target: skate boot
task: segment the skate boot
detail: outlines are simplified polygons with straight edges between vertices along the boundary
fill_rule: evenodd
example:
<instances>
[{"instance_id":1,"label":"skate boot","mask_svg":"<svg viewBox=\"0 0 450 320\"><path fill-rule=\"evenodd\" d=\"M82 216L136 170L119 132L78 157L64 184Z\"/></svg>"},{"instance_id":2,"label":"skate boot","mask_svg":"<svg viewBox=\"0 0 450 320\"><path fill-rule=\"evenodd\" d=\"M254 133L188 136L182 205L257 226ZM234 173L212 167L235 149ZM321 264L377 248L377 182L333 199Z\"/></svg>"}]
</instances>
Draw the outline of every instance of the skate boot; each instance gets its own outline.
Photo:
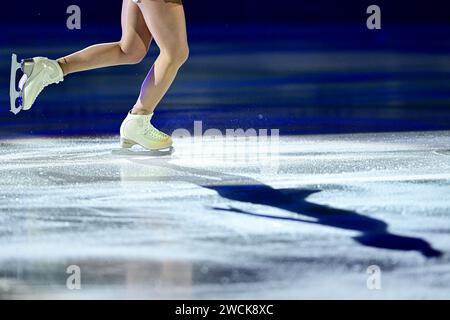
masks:
<instances>
[{"instance_id":1,"label":"skate boot","mask_svg":"<svg viewBox=\"0 0 450 320\"><path fill-rule=\"evenodd\" d=\"M51 84L58 83L64 80L63 71L57 61L42 57L37 57L30 59L23 60L20 64L16 61L16 57L14 54L11 71L11 83L10 87L11 103L11 110L16 114L22 110L29 110L34 103L37 97L42 91L46 87ZM18 87L20 91L15 90L15 75L19 67L22 71L23 75L19 82ZM19 107L16 106L16 101L19 97Z\"/></svg>"},{"instance_id":2,"label":"skate boot","mask_svg":"<svg viewBox=\"0 0 450 320\"><path fill-rule=\"evenodd\" d=\"M128 149L135 145L139 145L148 150L161 150L171 148L173 142L170 136L156 129L150 122L152 118L153 114L149 115L134 115L130 112L122 124L120 129L121 147L125 149Z\"/></svg>"}]
</instances>

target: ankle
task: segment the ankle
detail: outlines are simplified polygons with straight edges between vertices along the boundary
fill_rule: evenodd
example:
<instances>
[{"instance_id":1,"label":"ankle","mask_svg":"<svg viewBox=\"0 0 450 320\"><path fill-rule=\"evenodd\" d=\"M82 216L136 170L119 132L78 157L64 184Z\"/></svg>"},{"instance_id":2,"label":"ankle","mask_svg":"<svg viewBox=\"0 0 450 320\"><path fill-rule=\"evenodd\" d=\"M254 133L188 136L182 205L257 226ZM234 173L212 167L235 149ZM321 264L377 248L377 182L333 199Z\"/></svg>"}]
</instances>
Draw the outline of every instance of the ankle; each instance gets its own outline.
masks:
<instances>
[{"instance_id":1,"label":"ankle","mask_svg":"<svg viewBox=\"0 0 450 320\"><path fill-rule=\"evenodd\" d=\"M63 72L64 77L65 76L68 75L67 64L68 64L66 58L61 58L56 60L59 65L61 68Z\"/></svg>"},{"instance_id":2,"label":"ankle","mask_svg":"<svg viewBox=\"0 0 450 320\"><path fill-rule=\"evenodd\" d=\"M150 115L154 113L151 111L140 108L133 107L133 109L129 112L133 115Z\"/></svg>"}]
</instances>

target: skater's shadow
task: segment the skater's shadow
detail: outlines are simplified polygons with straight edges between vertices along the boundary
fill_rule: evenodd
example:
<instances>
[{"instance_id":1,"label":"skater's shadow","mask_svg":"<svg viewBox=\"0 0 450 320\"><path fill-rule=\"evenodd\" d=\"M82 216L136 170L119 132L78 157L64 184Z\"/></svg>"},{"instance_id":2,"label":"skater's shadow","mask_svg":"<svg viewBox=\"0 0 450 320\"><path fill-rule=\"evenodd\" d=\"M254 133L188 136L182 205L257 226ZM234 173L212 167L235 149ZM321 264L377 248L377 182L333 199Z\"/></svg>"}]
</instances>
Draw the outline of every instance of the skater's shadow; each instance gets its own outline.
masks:
<instances>
[{"instance_id":1,"label":"skater's shadow","mask_svg":"<svg viewBox=\"0 0 450 320\"><path fill-rule=\"evenodd\" d=\"M387 225L384 221L362 215L352 211L339 209L313 203L306 200L313 193L320 192L320 190L272 189L272 187L262 184L257 185L227 186L213 186L207 188L217 191L222 197L233 200L269 206L281 209L315 219L315 221L296 218L282 217L254 213L234 208L225 209L217 208L219 210L274 219L294 221L327 226L348 230L358 231L361 234L352 238L359 243L366 246L387 249L409 251L417 251L428 258L441 256L441 252L432 248L428 242L422 239L397 235L390 233Z\"/></svg>"},{"instance_id":2,"label":"skater's shadow","mask_svg":"<svg viewBox=\"0 0 450 320\"><path fill-rule=\"evenodd\" d=\"M354 211L339 209L306 201L309 196L321 190L293 189L275 189L270 186L251 178L215 172L208 170L185 167L169 163L169 159L159 159L147 160L133 159L129 161L141 164L161 166L181 173L181 176L170 176L169 181L177 180L192 183L204 188L216 191L223 198L244 203L267 206L280 209L306 217L312 218L313 221L294 217L284 217L247 211L232 207L226 208L213 208L217 211L241 214L269 219L282 220L321 225L360 232L358 236L352 237L356 241L365 246L385 249L420 252L423 256L429 258L442 256L442 252L435 249L425 240L418 238L396 235L389 232L388 226L384 221L360 214Z\"/></svg>"}]
</instances>

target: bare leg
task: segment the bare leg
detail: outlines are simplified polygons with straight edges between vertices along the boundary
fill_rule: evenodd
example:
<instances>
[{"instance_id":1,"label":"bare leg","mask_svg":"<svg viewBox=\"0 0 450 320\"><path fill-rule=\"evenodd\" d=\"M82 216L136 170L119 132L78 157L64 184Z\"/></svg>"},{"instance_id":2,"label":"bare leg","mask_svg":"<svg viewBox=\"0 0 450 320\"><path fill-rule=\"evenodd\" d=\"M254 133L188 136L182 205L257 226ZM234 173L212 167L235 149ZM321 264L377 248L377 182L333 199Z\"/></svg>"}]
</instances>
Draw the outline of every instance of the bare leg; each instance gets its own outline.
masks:
<instances>
[{"instance_id":1,"label":"bare leg","mask_svg":"<svg viewBox=\"0 0 450 320\"><path fill-rule=\"evenodd\" d=\"M187 60L189 51L188 46L184 8L181 4L169 3L162 0L141 0L139 7L143 15L148 28L153 36L160 50L160 53L142 85L140 96L133 108L132 113L141 115L152 114L156 107L171 85L174 80L181 65Z\"/></svg>"},{"instance_id":2,"label":"bare leg","mask_svg":"<svg viewBox=\"0 0 450 320\"><path fill-rule=\"evenodd\" d=\"M111 66L139 63L146 55L152 39L152 35L147 27L146 23L142 14L138 7L130 0L123 0L122 11L122 37L119 42L107 43L95 45L65 57L57 59L65 75L76 72Z\"/></svg>"}]
</instances>

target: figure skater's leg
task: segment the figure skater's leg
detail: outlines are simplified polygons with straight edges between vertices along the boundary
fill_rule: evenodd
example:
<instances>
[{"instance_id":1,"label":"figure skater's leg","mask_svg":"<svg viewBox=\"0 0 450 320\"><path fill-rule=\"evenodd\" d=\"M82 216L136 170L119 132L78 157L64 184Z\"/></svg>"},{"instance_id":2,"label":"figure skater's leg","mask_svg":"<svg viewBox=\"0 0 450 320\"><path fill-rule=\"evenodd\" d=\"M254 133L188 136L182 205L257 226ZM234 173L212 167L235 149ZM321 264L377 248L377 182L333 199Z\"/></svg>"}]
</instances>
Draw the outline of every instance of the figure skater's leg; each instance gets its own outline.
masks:
<instances>
[{"instance_id":1,"label":"figure skater's leg","mask_svg":"<svg viewBox=\"0 0 450 320\"><path fill-rule=\"evenodd\" d=\"M123 0L122 11L122 23L123 33L122 38L119 42L113 43L96 45L66 57L62 58L57 61L42 57L37 57L30 59L26 59L22 64L22 69L24 73L19 83L20 92L15 94L11 101L11 110L17 114L19 111L14 106L17 95L20 99L21 110L28 110L31 108L39 94L49 85L58 83L64 80L64 76L70 73L109 66L124 64L129 64L139 62L147 53L152 37L142 14L138 7L130 0ZM12 83L10 87L15 88L16 84ZM15 81L15 77L11 76Z\"/></svg>"},{"instance_id":2,"label":"figure skater's leg","mask_svg":"<svg viewBox=\"0 0 450 320\"><path fill-rule=\"evenodd\" d=\"M80 51L59 59L57 59L65 75L76 72L111 66L139 63L146 55L150 45L152 37L141 12L137 6L130 0L123 0L121 21L122 27L122 37L120 41L111 43L97 44Z\"/></svg>"},{"instance_id":3,"label":"figure skater's leg","mask_svg":"<svg viewBox=\"0 0 450 320\"><path fill-rule=\"evenodd\" d=\"M187 60L189 51L187 37L185 17L183 5L179 3L172 3L161 0L142 0L138 5L145 19L147 26L160 49L160 53L142 85L140 96L132 110L132 114L145 115L152 114L160 101L167 91L174 80L180 67Z\"/></svg>"},{"instance_id":4,"label":"figure skater's leg","mask_svg":"<svg viewBox=\"0 0 450 320\"><path fill-rule=\"evenodd\" d=\"M187 41L186 26L183 6L179 3L170 3L165 0L141 0L138 4L148 27L160 49L160 53L142 85L139 98L132 110L123 122L120 129L121 143L122 148L130 148L134 145L138 144L147 149L152 150L164 149L172 146L173 142L170 136L160 131L151 125L151 121L155 108L167 91L172 83L181 65L186 61L189 51Z\"/></svg>"}]
</instances>

